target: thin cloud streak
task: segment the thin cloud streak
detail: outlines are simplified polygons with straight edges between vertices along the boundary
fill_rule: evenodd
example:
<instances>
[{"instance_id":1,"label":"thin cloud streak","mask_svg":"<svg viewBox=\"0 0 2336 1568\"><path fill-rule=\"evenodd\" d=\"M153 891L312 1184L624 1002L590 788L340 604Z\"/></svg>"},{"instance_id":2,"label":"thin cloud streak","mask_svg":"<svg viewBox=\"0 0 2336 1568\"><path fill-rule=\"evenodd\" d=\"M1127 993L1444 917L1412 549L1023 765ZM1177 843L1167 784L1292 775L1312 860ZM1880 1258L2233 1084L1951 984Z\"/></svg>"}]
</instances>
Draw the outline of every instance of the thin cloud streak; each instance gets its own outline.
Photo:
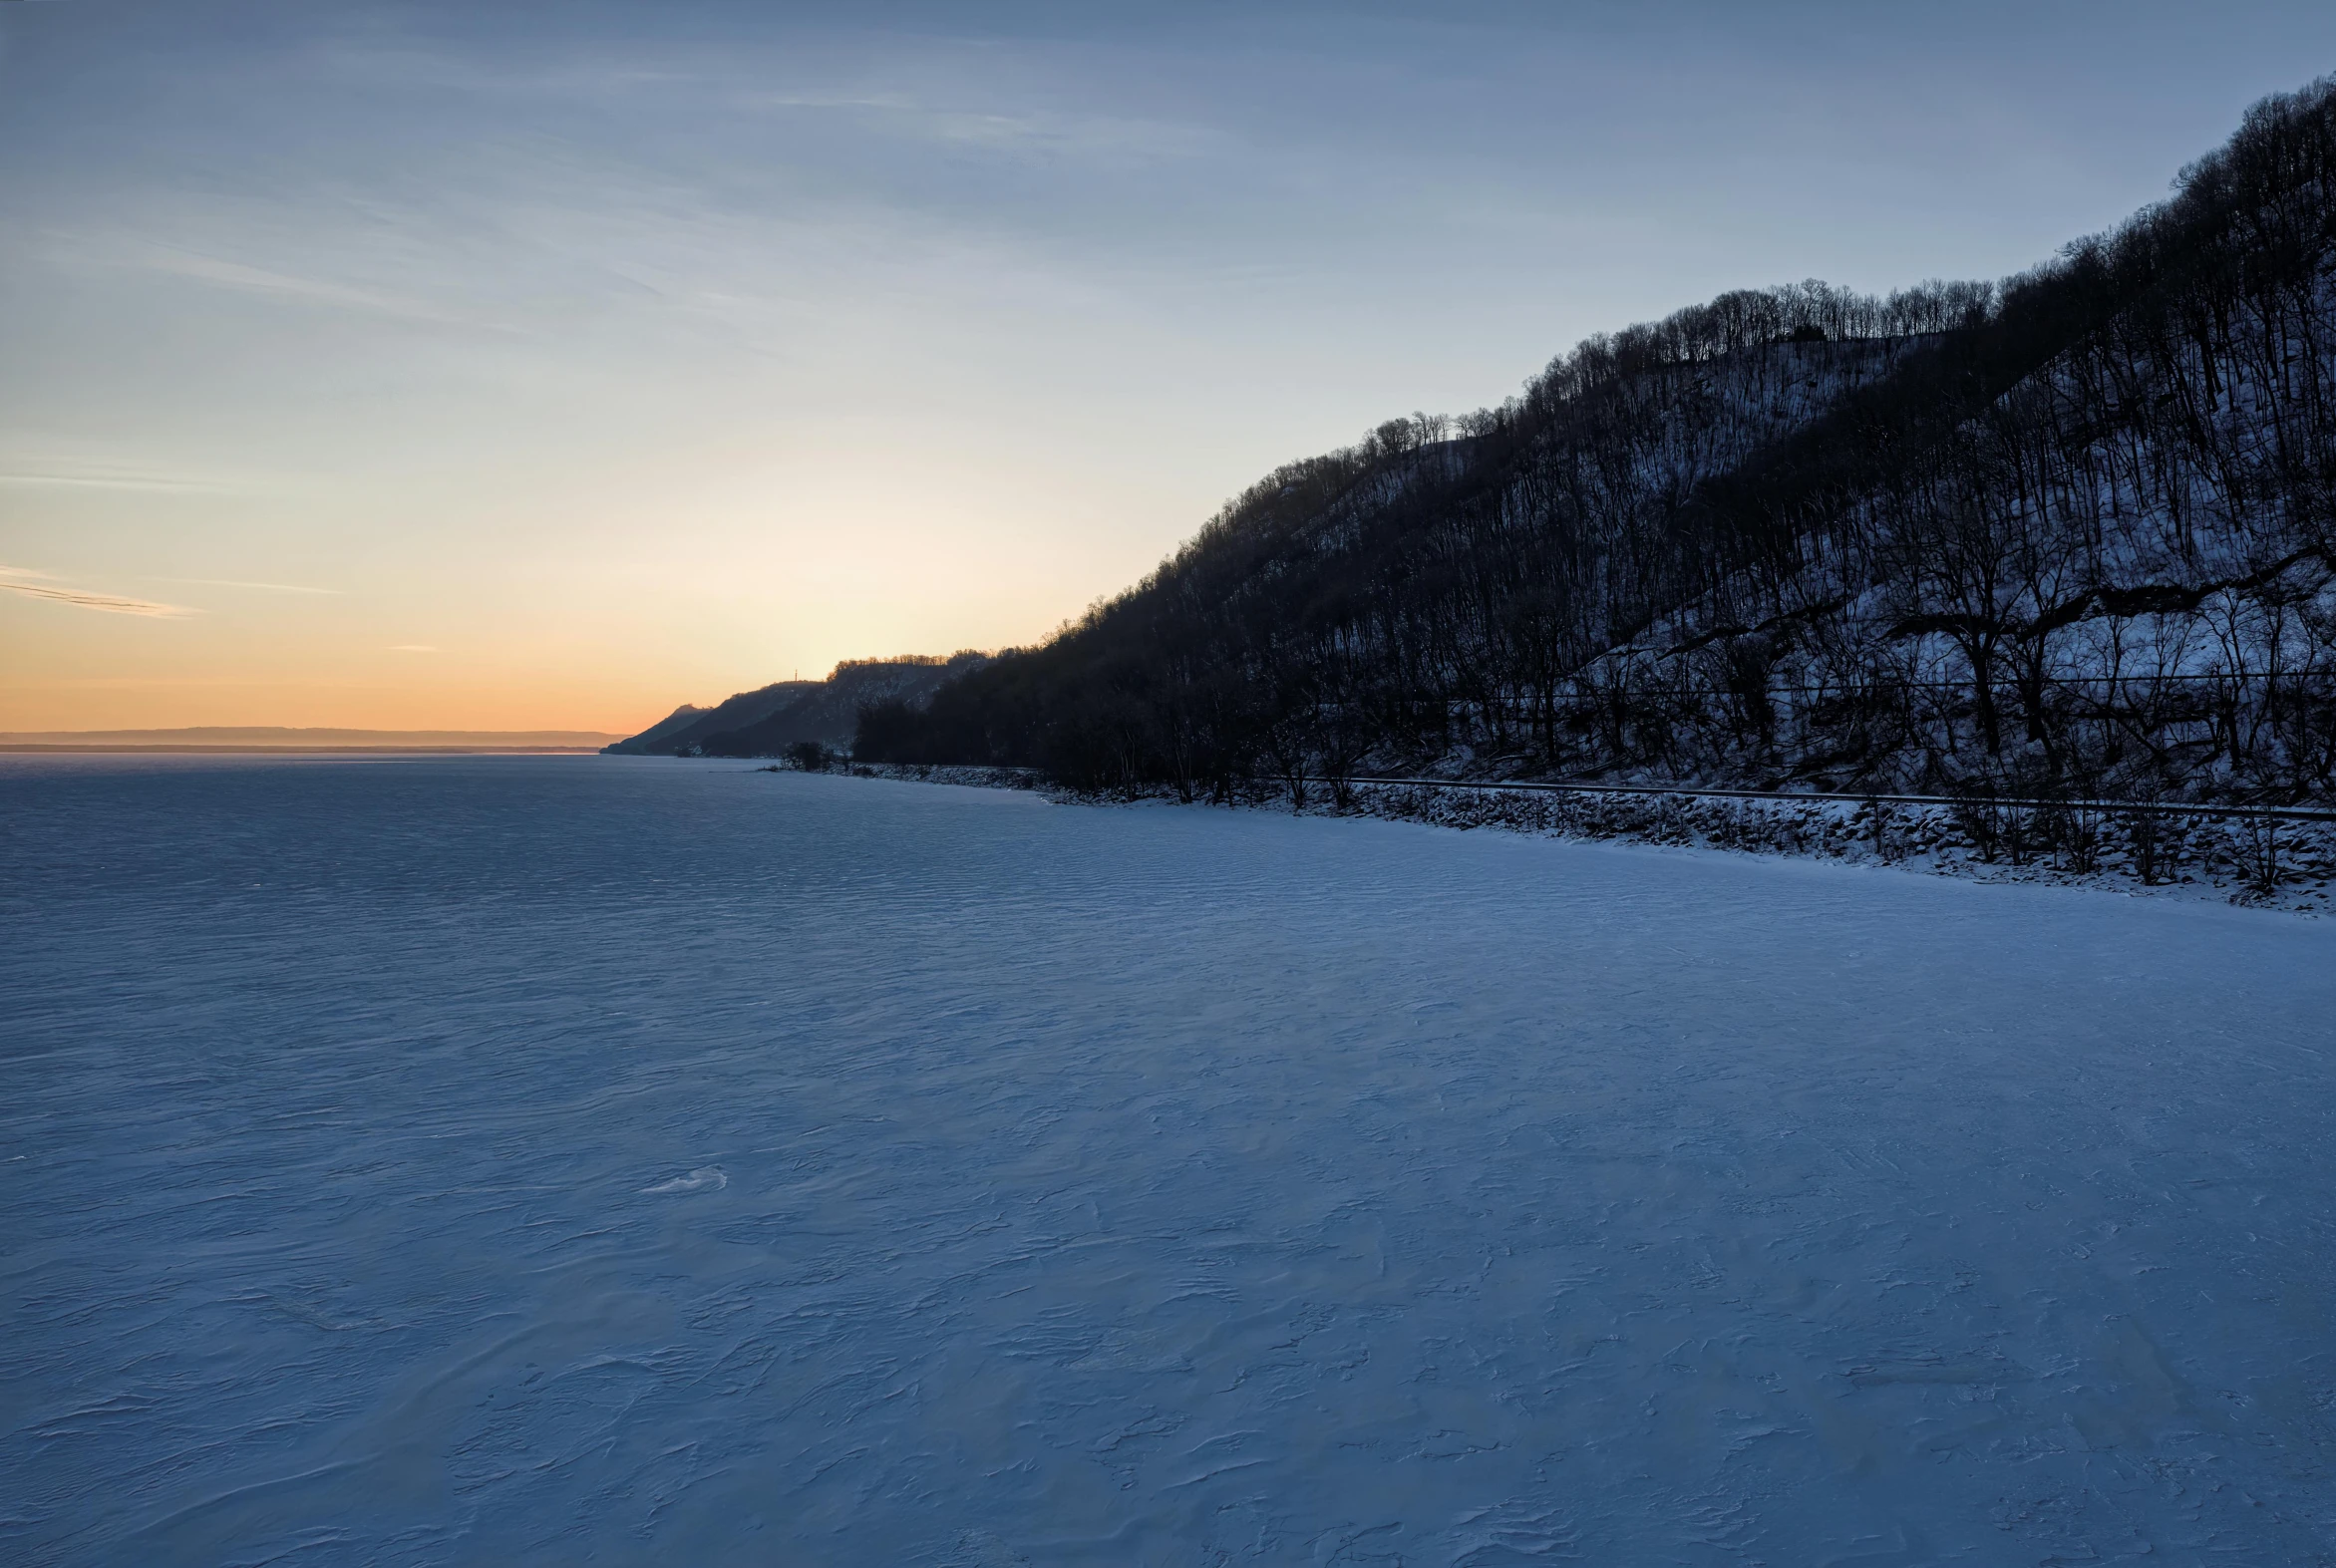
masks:
<instances>
[{"instance_id":1,"label":"thin cloud streak","mask_svg":"<svg viewBox=\"0 0 2336 1568\"><path fill-rule=\"evenodd\" d=\"M508 336L517 330L510 325L401 292L249 264L188 247L120 231L59 229L45 235L47 257L56 264L83 271L98 268L143 272L301 307L435 327L444 327ZM30 474L23 477L38 482L75 482L60 475Z\"/></svg>"},{"instance_id":2,"label":"thin cloud streak","mask_svg":"<svg viewBox=\"0 0 2336 1568\"><path fill-rule=\"evenodd\" d=\"M303 277L165 246L151 246L140 264L153 271L248 293L296 299L305 303L439 325L479 325L419 301L323 280Z\"/></svg>"},{"instance_id":3,"label":"thin cloud streak","mask_svg":"<svg viewBox=\"0 0 2336 1568\"><path fill-rule=\"evenodd\" d=\"M0 473L0 484L77 487L111 489L176 491L214 491L218 486L203 481L181 479L156 475L121 476L83 475L20 471Z\"/></svg>"},{"instance_id":4,"label":"thin cloud streak","mask_svg":"<svg viewBox=\"0 0 2336 1568\"><path fill-rule=\"evenodd\" d=\"M158 618L176 618L201 613L190 608L127 597L92 593L69 588L48 586L28 581L0 579L0 589L28 597L104 612Z\"/></svg>"},{"instance_id":5,"label":"thin cloud streak","mask_svg":"<svg viewBox=\"0 0 2336 1568\"><path fill-rule=\"evenodd\" d=\"M307 595L344 596L345 590L309 586L245 580L171 577L160 577L155 580L192 585L215 586Z\"/></svg>"},{"instance_id":6,"label":"thin cloud streak","mask_svg":"<svg viewBox=\"0 0 2336 1568\"><path fill-rule=\"evenodd\" d=\"M1185 158L1235 151L1236 141L1223 130L1163 120L1088 113L1030 110L1009 113L938 107L898 94L841 95L780 92L750 94L736 101L745 109L838 112L877 117L913 137L948 144L974 144L1000 150L1069 155L1086 161L1106 162L1132 158Z\"/></svg>"}]
</instances>

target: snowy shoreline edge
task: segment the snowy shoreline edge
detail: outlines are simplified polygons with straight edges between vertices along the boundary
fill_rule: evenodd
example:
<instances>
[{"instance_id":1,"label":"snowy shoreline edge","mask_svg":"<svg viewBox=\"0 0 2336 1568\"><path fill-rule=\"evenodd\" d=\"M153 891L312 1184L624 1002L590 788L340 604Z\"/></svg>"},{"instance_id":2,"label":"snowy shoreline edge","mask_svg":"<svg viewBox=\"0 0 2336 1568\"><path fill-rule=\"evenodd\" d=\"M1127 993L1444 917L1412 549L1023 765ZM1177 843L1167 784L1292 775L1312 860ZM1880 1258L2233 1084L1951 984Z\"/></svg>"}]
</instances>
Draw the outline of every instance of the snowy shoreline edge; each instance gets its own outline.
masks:
<instances>
[{"instance_id":1,"label":"snowy shoreline edge","mask_svg":"<svg viewBox=\"0 0 2336 1568\"><path fill-rule=\"evenodd\" d=\"M1908 804L1846 796L1792 798L1707 798L1655 791L1555 794L1467 785L1423 786L1354 782L1342 806L1325 791L1297 814L1372 817L1468 830L1482 827L1573 841L1634 843L1869 864L1975 881L2061 885L2319 915L2336 911L2336 824L2253 819L2236 813L2169 818L2098 804L2043 809L2020 803ZM1025 770L861 763L835 769L858 778L1031 791L1060 803L1108 805L1179 801L1166 788L1130 795L1069 790ZM1223 803L1231 808L1289 810L1287 789L1259 780Z\"/></svg>"}]
</instances>

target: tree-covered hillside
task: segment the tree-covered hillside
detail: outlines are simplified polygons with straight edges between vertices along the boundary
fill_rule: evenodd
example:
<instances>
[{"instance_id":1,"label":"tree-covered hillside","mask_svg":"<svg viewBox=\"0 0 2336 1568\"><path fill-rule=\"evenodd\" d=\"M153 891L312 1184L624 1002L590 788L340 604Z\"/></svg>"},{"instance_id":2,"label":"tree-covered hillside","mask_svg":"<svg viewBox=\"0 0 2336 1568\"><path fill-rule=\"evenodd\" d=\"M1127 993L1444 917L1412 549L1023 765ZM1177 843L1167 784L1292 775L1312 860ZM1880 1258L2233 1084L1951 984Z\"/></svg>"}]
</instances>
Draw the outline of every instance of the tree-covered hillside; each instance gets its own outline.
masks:
<instances>
[{"instance_id":1,"label":"tree-covered hillside","mask_svg":"<svg viewBox=\"0 0 2336 1568\"><path fill-rule=\"evenodd\" d=\"M1030 765L1079 784L1213 791L1249 774L1341 779L1366 766L1487 774L2291 798L2327 795L2336 780L2336 80L2257 105L2229 145L2181 172L2170 199L2001 285L1933 283L1875 299L1815 283L1739 293L1578 346L1498 410L1390 421L1356 447L1285 466L1229 504L1154 574L1040 648L1014 651L941 687L926 706L879 702L862 712L856 754L869 760Z\"/></svg>"}]
</instances>

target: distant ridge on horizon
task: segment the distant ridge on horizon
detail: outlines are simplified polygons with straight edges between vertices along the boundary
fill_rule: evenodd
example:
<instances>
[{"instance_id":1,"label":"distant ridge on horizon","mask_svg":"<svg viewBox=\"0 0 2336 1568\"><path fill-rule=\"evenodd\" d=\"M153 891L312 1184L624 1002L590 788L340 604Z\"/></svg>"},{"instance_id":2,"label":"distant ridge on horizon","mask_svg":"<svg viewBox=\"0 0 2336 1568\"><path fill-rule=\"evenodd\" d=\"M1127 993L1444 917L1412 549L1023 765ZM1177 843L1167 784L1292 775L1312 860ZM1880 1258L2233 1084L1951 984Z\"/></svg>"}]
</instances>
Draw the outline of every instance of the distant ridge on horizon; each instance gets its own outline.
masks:
<instances>
[{"instance_id":1,"label":"distant ridge on horizon","mask_svg":"<svg viewBox=\"0 0 2336 1568\"><path fill-rule=\"evenodd\" d=\"M565 730L503 731L423 730L406 731L266 726L214 726L141 730L0 732L0 752L108 751L113 752L596 752L621 737L601 732Z\"/></svg>"}]
</instances>

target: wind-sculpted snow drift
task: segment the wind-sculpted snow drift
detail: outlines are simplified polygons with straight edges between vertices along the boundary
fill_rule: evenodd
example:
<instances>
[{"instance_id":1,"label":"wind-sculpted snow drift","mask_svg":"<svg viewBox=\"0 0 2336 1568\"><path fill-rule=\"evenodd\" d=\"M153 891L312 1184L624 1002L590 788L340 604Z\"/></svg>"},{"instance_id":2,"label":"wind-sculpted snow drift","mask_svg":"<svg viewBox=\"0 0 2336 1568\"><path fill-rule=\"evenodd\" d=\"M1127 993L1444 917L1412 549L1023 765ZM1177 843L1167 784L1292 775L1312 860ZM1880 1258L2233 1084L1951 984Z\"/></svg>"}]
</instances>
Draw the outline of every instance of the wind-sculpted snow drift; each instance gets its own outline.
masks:
<instances>
[{"instance_id":1,"label":"wind-sculpted snow drift","mask_svg":"<svg viewBox=\"0 0 2336 1568\"><path fill-rule=\"evenodd\" d=\"M1050 806L1032 794L782 774L685 759L365 762L0 761L0 1223L4 1228L0 1559L47 1564L757 1563L816 1564L2314 1562L2336 1556L2336 1267L2328 1020L2336 1014L2336 939L2324 921L1841 867L1253 813Z\"/></svg>"}]
</instances>

